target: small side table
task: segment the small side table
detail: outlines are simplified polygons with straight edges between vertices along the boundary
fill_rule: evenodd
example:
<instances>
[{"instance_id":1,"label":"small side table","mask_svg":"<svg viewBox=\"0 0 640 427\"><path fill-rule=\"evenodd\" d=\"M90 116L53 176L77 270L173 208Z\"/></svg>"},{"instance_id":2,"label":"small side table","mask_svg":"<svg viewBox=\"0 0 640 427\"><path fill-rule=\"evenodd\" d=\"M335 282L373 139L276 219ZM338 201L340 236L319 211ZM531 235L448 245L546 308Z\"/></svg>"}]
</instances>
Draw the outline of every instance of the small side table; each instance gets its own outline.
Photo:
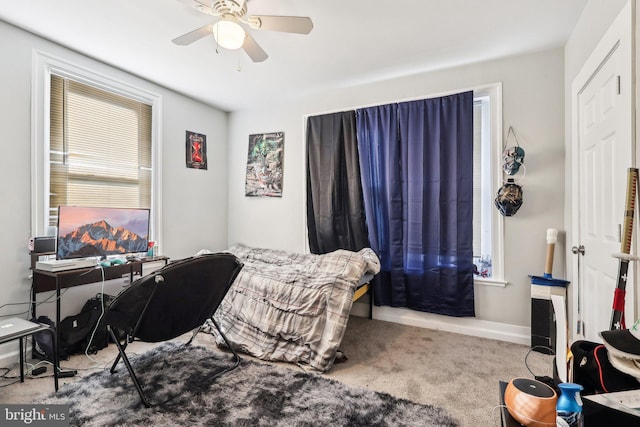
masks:
<instances>
[{"instance_id":1,"label":"small side table","mask_svg":"<svg viewBox=\"0 0 640 427\"><path fill-rule=\"evenodd\" d=\"M37 325L34 329L30 329L26 331L4 337L0 337L0 344L12 341L19 338L20 350L19 349L20 366L20 381L24 383L24 338L38 332L46 332L50 334L54 347L53 351L54 355L53 367L54 373L54 381L55 391L58 392L58 367L59 363L56 345L56 337L55 330L47 325L39 323L31 322Z\"/></svg>"}]
</instances>

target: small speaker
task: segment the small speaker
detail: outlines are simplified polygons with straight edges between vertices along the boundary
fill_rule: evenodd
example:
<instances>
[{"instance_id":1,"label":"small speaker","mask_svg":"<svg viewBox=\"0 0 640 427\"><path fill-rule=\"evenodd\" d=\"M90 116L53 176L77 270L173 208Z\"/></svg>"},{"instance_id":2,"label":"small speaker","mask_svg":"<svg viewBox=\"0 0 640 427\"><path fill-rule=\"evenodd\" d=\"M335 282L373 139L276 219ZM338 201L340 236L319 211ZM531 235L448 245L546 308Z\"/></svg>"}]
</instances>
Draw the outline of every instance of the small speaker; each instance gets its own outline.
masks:
<instances>
[{"instance_id":1,"label":"small speaker","mask_svg":"<svg viewBox=\"0 0 640 427\"><path fill-rule=\"evenodd\" d=\"M56 237L35 237L33 243L33 253L40 253L55 252L56 248Z\"/></svg>"},{"instance_id":2,"label":"small speaker","mask_svg":"<svg viewBox=\"0 0 640 427\"><path fill-rule=\"evenodd\" d=\"M557 394L551 387L539 381L533 379L515 378L510 381L506 388L504 397L506 407L513 418L524 426L531 427L556 427L556 414Z\"/></svg>"}]
</instances>

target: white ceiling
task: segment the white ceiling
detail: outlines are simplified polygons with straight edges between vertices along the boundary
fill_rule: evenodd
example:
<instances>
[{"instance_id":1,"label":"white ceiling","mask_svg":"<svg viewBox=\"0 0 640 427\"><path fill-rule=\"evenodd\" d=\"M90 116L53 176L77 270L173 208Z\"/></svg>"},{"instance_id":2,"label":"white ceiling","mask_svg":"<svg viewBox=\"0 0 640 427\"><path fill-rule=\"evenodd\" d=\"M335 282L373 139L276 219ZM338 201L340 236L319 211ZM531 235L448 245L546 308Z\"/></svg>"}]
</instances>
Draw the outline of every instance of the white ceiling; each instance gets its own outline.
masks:
<instances>
[{"instance_id":1,"label":"white ceiling","mask_svg":"<svg viewBox=\"0 0 640 427\"><path fill-rule=\"evenodd\" d=\"M248 0L248 14L310 16L315 26L309 35L250 30L253 37L270 56L264 63L252 63L243 51L221 51L217 55L214 37L207 37L187 46L176 46L170 40L211 22L213 18L200 12L178 0L21 0L0 2L0 19L30 31L84 54L227 111L246 109L301 95L321 94L324 90L380 80L562 46L566 43L588 0Z\"/></svg>"}]
</instances>

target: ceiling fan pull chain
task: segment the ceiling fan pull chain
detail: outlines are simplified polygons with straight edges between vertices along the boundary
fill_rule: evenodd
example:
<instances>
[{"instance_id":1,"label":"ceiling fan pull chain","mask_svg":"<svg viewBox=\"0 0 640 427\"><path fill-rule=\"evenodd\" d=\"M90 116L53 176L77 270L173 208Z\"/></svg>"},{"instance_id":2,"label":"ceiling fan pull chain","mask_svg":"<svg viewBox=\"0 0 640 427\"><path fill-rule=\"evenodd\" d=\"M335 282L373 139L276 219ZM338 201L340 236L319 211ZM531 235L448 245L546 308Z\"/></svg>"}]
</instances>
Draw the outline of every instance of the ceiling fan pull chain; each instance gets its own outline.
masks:
<instances>
[{"instance_id":1,"label":"ceiling fan pull chain","mask_svg":"<svg viewBox=\"0 0 640 427\"><path fill-rule=\"evenodd\" d=\"M215 50L216 54L220 54L218 39L218 34L214 34L214 40L216 44ZM214 26L213 27L213 31L215 31L217 33L219 31L218 27Z\"/></svg>"}]
</instances>

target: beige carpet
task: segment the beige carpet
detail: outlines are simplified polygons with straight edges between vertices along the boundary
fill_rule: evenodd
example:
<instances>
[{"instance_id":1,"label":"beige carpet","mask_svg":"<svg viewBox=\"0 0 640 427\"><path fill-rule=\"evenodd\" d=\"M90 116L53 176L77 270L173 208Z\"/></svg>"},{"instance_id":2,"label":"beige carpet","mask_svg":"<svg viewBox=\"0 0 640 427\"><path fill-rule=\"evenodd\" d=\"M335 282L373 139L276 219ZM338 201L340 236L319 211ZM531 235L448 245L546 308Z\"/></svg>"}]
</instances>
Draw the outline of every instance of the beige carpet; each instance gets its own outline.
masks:
<instances>
[{"instance_id":1,"label":"beige carpet","mask_svg":"<svg viewBox=\"0 0 640 427\"><path fill-rule=\"evenodd\" d=\"M498 381L519 377L533 377L524 362L529 350L526 346L402 325L357 317L351 317L341 348L349 360L337 364L325 375L347 384L384 392L420 403L444 407L463 427L499 426L498 395ZM54 390L52 378L38 378L0 388L0 403L32 403L37 395L48 394ZM94 356L97 364L83 356L75 356L62 363L63 367L78 369L81 375L109 366L116 352L115 346L111 345ZM533 351L528 358L529 368L537 375L551 375L553 358ZM141 353L154 345L136 342L129 346L128 353ZM196 340L199 345L215 346L209 335L200 334ZM77 377L61 379L61 384L77 380ZM303 368L290 364L279 364L298 370ZM6 384L10 380L0 379L0 385Z\"/></svg>"},{"instance_id":2,"label":"beige carpet","mask_svg":"<svg viewBox=\"0 0 640 427\"><path fill-rule=\"evenodd\" d=\"M443 407L465 427L500 426L499 412L496 408L499 402L498 381L521 377L533 378L525 364L525 358L530 350L527 346L380 321L352 317L341 347L349 359L345 364L337 364L327 375L344 383L366 387L378 391L382 391L417 402ZM527 360L530 368L537 375L552 375L553 357L532 351Z\"/></svg>"}]
</instances>

